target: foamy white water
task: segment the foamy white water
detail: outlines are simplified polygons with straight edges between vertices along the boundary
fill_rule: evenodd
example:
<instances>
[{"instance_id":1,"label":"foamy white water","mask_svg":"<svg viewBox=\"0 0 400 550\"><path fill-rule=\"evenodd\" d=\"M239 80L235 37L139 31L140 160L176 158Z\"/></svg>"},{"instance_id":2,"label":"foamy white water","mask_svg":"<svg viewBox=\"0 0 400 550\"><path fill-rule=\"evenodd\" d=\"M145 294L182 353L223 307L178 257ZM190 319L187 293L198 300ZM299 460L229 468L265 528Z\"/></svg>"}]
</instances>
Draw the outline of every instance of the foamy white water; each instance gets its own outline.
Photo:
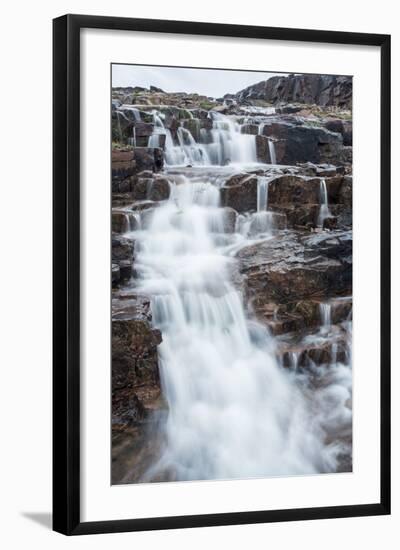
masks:
<instances>
[{"instance_id":1,"label":"foamy white water","mask_svg":"<svg viewBox=\"0 0 400 550\"><path fill-rule=\"evenodd\" d=\"M230 281L234 260L227 252L226 241L221 245L224 211L219 206L219 188L206 178L193 180L181 176L172 186L170 199L154 210L146 229L139 232L135 266L140 278L138 289L152 296L153 324L161 330L163 340L159 348L160 371L163 390L169 409L165 430L165 446L161 458L151 466L143 480L151 480L167 471L171 479L184 480L216 479L305 474L335 471L338 454L344 449L337 443L326 444L327 431L348 422L347 402L351 393L351 379L345 376L349 368L329 372L329 376L338 377L326 387L321 383L318 392L309 389L302 378L280 366L274 356L275 342L264 327L247 319L241 295ZM267 215L267 184L261 180L259 201L261 213ZM233 241L239 235L225 236Z\"/></svg>"}]
</instances>

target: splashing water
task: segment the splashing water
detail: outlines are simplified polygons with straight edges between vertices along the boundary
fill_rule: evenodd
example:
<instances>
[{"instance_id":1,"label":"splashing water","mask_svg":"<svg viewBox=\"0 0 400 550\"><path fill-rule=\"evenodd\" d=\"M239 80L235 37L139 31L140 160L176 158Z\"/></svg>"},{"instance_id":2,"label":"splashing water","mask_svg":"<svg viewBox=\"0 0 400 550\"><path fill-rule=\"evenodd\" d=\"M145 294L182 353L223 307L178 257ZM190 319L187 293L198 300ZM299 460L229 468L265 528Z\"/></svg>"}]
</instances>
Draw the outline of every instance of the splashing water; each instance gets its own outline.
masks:
<instances>
[{"instance_id":1,"label":"splashing water","mask_svg":"<svg viewBox=\"0 0 400 550\"><path fill-rule=\"evenodd\" d=\"M328 205L328 196L327 191L326 182L323 177L320 181L320 210L317 225L318 223L318 227L323 227L324 221L325 219L330 217L331 215Z\"/></svg>"},{"instance_id":2,"label":"splashing water","mask_svg":"<svg viewBox=\"0 0 400 550\"><path fill-rule=\"evenodd\" d=\"M325 444L325 427L320 415L313 413L313 394L296 381L295 374L280 367L275 357L275 342L264 327L247 319L240 294L230 280L235 260L226 254L216 235L222 223L223 209L219 207L219 189L208 180L200 181L182 177L173 185L170 198L154 210L148 229L138 232L138 248L135 265L140 278L139 290L152 296L153 325L162 331L162 342L158 349L163 392L170 410L165 425L165 445L160 457L148 470L142 481L150 481L161 478L172 480L195 480L305 474L335 471L339 447ZM318 395L322 410L328 397L321 391ZM343 400L343 395L334 395L337 401Z\"/></svg>"}]
</instances>

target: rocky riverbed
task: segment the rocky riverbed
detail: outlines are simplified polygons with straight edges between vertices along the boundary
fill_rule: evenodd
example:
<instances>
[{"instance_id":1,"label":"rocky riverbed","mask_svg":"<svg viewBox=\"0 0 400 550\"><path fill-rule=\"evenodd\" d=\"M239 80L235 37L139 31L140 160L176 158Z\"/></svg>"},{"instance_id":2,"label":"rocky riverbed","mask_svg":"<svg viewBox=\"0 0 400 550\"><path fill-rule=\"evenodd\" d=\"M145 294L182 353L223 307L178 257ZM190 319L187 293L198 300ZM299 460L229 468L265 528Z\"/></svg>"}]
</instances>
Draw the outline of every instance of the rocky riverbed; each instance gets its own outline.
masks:
<instances>
[{"instance_id":1,"label":"rocky riverbed","mask_svg":"<svg viewBox=\"0 0 400 550\"><path fill-rule=\"evenodd\" d=\"M112 483L200 478L208 470L211 478L223 477L223 460L211 462L208 448L197 446L208 466L203 471L187 453L179 464L176 442L171 443L171 429L190 430L190 409L185 422L171 425L171 386L177 382L168 370L170 349L176 344L171 326L172 318L177 332L191 326L195 317L197 338L204 336L204 323L221 323L221 335L238 330L234 324L245 323L237 338L246 340L238 352L250 357L249 366L272 361L302 396L301 409L315 422L311 456L298 441L297 463L287 461L287 473L318 473L351 470L351 328L352 299L352 148L351 79L344 77L296 76L274 78L218 99L186 93L167 93L158 88L113 88L112 105ZM164 297L178 292L186 316L181 327ZM241 456L244 476L286 474L278 468L245 467L247 456ZM227 389L215 389L219 381L211 383L214 373L207 371L211 390L224 401ZM225 326L223 309L231 312L232 320ZM235 451L233 435L223 443ZM241 468L232 469L232 477L240 477ZM202 389L194 393L204 405ZM269 387L281 387L274 378ZM204 347L213 340L205 336ZM176 258L172 266L167 254ZM264 461L274 464L269 455Z\"/></svg>"}]
</instances>

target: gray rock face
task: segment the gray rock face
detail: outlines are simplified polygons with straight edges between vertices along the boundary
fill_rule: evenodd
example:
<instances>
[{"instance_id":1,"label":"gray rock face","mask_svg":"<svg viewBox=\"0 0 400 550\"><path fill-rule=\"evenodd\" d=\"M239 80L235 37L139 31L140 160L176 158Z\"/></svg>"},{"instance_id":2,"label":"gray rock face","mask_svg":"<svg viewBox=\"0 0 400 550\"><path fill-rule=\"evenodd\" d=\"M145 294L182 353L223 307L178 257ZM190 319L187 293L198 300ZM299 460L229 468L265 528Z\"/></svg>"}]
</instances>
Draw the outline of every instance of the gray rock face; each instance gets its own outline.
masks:
<instances>
[{"instance_id":1,"label":"gray rock face","mask_svg":"<svg viewBox=\"0 0 400 550\"><path fill-rule=\"evenodd\" d=\"M339 133L333 133L325 128L302 125L286 122L271 121L270 123L266 124L263 129L263 134L279 141L275 148L278 163L288 165L307 162L318 163L329 163L338 164L341 157L341 153L343 145L343 136Z\"/></svg>"},{"instance_id":2,"label":"gray rock face","mask_svg":"<svg viewBox=\"0 0 400 550\"><path fill-rule=\"evenodd\" d=\"M275 302L280 304L318 297L323 298L351 295L352 267L351 257L352 243L352 232L341 232L326 234L307 235L300 232L280 235L266 242L244 248L238 254L242 268L242 273L247 276L247 286L249 297L254 297L265 302Z\"/></svg>"},{"instance_id":3,"label":"gray rock face","mask_svg":"<svg viewBox=\"0 0 400 550\"><path fill-rule=\"evenodd\" d=\"M336 106L346 108L351 108L352 104L352 77L344 76L318 75L291 75L287 76L275 76L239 91L236 95L237 100L243 102L250 99L261 99L274 104L279 103L299 103L314 104L322 106Z\"/></svg>"},{"instance_id":4,"label":"gray rock face","mask_svg":"<svg viewBox=\"0 0 400 550\"><path fill-rule=\"evenodd\" d=\"M236 176L231 177L220 190L221 196L221 204L232 208L240 213L257 210L257 177L245 175L243 178Z\"/></svg>"},{"instance_id":5,"label":"gray rock face","mask_svg":"<svg viewBox=\"0 0 400 550\"><path fill-rule=\"evenodd\" d=\"M144 296L126 293L113 298L112 343L112 405L113 425L117 425L120 429L142 421L146 414L146 401L141 399L140 388L146 386L160 392L157 347L161 342L161 335L159 331L151 327L151 315L149 299Z\"/></svg>"},{"instance_id":6,"label":"gray rock face","mask_svg":"<svg viewBox=\"0 0 400 550\"><path fill-rule=\"evenodd\" d=\"M161 148L139 147L134 147L134 158L136 166L136 173L144 170L148 170L156 172L160 171L163 167L164 161L164 157L163 152Z\"/></svg>"}]
</instances>

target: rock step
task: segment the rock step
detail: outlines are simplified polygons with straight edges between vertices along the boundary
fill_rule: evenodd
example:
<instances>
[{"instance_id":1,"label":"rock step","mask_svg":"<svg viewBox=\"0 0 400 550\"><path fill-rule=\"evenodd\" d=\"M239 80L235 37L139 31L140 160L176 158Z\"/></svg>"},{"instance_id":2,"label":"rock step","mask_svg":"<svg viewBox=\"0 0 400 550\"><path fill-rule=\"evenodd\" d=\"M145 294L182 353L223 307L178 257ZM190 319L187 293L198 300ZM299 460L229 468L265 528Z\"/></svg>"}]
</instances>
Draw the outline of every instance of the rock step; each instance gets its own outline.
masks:
<instances>
[{"instance_id":1,"label":"rock step","mask_svg":"<svg viewBox=\"0 0 400 550\"><path fill-rule=\"evenodd\" d=\"M286 304L278 304L273 302L265 304L262 299L259 304L255 299L252 303L252 309L258 320L267 325L270 331L274 335L280 335L297 331L303 331L321 326L322 320L322 307L328 307L330 313L331 323L335 325L349 321L352 317L352 301L351 297L330 299L329 302L318 300L308 300L296 301Z\"/></svg>"},{"instance_id":2,"label":"rock step","mask_svg":"<svg viewBox=\"0 0 400 550\"><path fill-rule=\"evenodd\" d=\"M337 325L333 325L327 329L322 328L319 332L308 334L299 340L296 333L291 341L290 335L283 336L279 343L276 354L279 361L282 366L292 368L302 368L306 369L315 366L327 365L338 362L344 363L348 363L350 354L350 349L348 335L343 327Z\"/></svg>"}]
</instances>

